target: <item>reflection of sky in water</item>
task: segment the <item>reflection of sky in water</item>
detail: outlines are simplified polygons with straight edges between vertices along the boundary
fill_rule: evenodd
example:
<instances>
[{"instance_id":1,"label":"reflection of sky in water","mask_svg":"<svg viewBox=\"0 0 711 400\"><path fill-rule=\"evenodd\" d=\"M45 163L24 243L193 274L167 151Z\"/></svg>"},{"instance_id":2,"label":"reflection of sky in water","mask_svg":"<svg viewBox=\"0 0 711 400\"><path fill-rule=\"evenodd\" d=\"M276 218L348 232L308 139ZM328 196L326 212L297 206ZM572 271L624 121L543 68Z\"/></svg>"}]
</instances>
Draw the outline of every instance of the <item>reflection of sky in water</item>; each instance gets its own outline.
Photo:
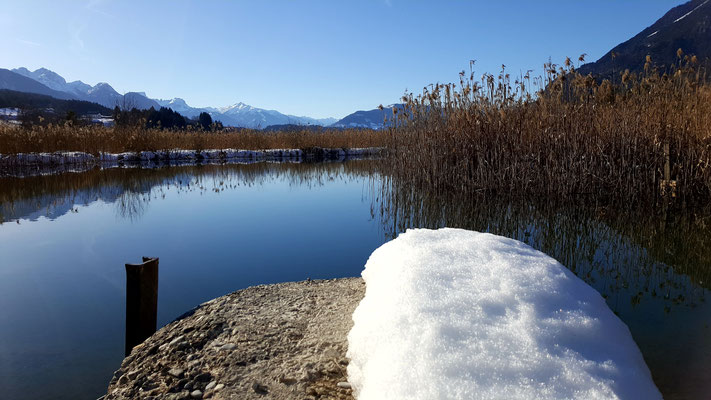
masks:
<instances>
[{"instance_id":1,"label":"reflection of sky in water","mask_svg":"<svg viewBox=\"0 0 711 400\"><path fill-rule=\"evenodd\" d=\"M315 169L303 184L297 174L278 166L275 174L264 168L262 177L239 179L239 169L232 176L202 176L197 184L164 184L151 187L136 187L137 193L119 193L112 189L112 202L102 200L83 205L86 195L74 193L78 212L50 213L52 219L35 216L36 209L18 224L11 218L0 226L0 385L6 398L97 398L104 391L113 371L118 368L123 355L125 284L124 262L138 262L143 255L160 256L159 305L159 326L204 301L251 285L315 278L331 278L358 275L372 250L381 244L382 237L370 214L370 202L364 195L367 179L343 174L343 166L337 164L323 170Z\"/></svg>"},{"instance_id":2,"label":"reflection of sky in water","mask_svg":"<svg viewBox=\"0 0 711 400\"><path fill-rule=\"evenodd\" d=\"M708 274L705 266L687 267L681 275L655 259L660 253L649 238L631 228L572 209L540 210L533 206L464 202L430 206L435 213L414 213L399 201L399 209L389 206L387 194L378 193L379 183L369 179L370 161L341 164L293 165L270 164L190 167L156 170L114 170L0 181L0 236L0 357L0 387L12 397L38 398L51 392L53 398L97 397L103 392L113 370L118 368L123 352L125 262L138 262L141 256L160 256L159 324L164 324L201 302L254 284L358 275L371 252L396 230L409 226L433 227L446 225L489 231L522 240L560 260L604 295L612 309L628 324L666 398L682 393L693 395L711 391L708 380L711 362L711 308L708 291L696 282ZM671 227L663 254L690 260L709 260L708 254L688 256L684 243L699 234L676 240L690 230ZM695 228L693 224L679 223L674 226ZM43 383L28 388L28 381Z\"/></svg>"}]
</instances>

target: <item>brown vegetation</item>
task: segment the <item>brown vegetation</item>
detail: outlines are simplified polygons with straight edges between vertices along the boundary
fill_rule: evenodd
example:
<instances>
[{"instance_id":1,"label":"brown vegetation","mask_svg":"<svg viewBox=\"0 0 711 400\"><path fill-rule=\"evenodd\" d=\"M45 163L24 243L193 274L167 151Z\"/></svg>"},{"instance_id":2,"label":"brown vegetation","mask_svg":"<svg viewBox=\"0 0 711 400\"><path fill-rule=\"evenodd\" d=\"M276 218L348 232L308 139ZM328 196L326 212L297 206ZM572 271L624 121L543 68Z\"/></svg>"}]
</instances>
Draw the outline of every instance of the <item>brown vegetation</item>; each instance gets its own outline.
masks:
<instances>
[{"instance_id":1,"label":"brown vegetation","mask_svg":"<svg viewBox=\"0 0 711 400\"><path fill-rule=\"evenodd\" d=\"M76 127L68 123L62 125L36 126L26 129L0 125L0 154L10 154L35 152L80 151L95 154L102 152L116 153L134 151L153 151L177 149L194 150L217 149L237 149L256 150L286 148L295 149L303 149L313 147L340 148L381 147L384 143L384 136L382 132L358 129L340 130L327 130L320 133L306 130L293 132L267 132L252 130L226 130L213 132L198 130L168 130L137 128L138 127L107 128L98 126Z\"/></svg>"},{"instance_id":2,"label":"brown vegetation","mask_svg":"<svg viewBox=\"0 0 711 400\"><path fill-rule=\"evenodd\" d=\"M480 81L462 71L458 84L430 85L418 96L406 94L404 111L393 109L398 121L388 132L365 130L340 130L291 132L171 130L132 128L75 127L69 124L22 129L0 125L0 154L28 152L79 151L91 153L180 149L198 150L235 148L250 149L327 147L335 148L389 147L387 176L412 189L443 193L450 192L471 193L476 192L555 196L569 198L580 195L630 200L655 199L664 194L687 200L711 198L711 88L695 57L684 56L679 50L677 64L662 72L651 67L651 59L640 76L623 70L612 82L578 74L569 58L562 66L546 63L544 76L533 78L529 73L513 81L504 67L498 76L484 74Z\"/></svg>"},{"instance_id":3,"label":"brown vegetation","mask_svg":"<svg viewBox=\"0 0 711 400\"><path fill-rule=\"evenodd\" d=\"M389 133L389 174L397 183L413 190L440 193L492 192L550 196L569 198L580 195L631 200L654 199L665 192L684 199L707 199L711 191L711 87L702 71L696 67L696 58L679 55L679 63L664 71L653 70L649 59L644 73L639 76L625 71L612 82L578 74L568 58L563 66L546 63L544 77L532 78L529 73L513 82L503 66L498 77L486 74L478 82L472 74L460 73L460 84L430 85L418 96L404 95L405 110Z\"/></svg>"}]
</instances>

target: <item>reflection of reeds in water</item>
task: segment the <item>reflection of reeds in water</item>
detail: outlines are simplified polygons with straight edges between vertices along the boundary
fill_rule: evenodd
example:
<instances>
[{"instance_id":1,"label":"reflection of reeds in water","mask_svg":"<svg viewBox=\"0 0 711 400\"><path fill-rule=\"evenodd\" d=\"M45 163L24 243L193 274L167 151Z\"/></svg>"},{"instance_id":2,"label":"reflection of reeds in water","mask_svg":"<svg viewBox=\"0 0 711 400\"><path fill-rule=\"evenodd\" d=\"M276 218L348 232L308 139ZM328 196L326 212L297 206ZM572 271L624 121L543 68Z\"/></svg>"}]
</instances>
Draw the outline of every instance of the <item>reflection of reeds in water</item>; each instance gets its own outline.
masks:
<instances>
[{"instance_id":1,"label":"reflection of reeds in water","mask_svg":"<svg viewBox=\"0 0 711 400\"><path fill-rule=\"evenodd\" d=\"M58 202L70 202L78 204L99 199L115 204L118 217L133 219L140 218L150 201L162 195L166 190L216 192L240 186L260 185L275 179L284 179L294 185L322 185L327 180L369 176L376 162L352 160L344 163L339 162L310 164L292 163L267 163L185 166L147 169L135 168L116 168L103 170L97 169L81 173L67 173L56 175L19 178L0 178L0 222L23 218L21 214L51 208Z\"/></svg>"},{"instance_id":2,"label":"reflection of reeds in water","mask_svg":"<svg viewBox=\"0 0 711 400\"><path fill-rule=\"evenodd\" d=\"M569 60L561 67L547 62L543 77L533 78L529 73L513 81L503 67L498 76L485 74L480 81L471 74L461 72L458 84L430 85L418 96L404 95L405 108L389 136L390 173L400 181L431 192L475 192L528 194L565 198L582 195L636 201L655 200L663 192L672 193L679 199L704 201L711 198L711 85L707 84L705 72L697 66L696 58L681 55L678 64L664 71L653 69L649 60L644 72L638 75L625 70L613 83L578 74Z\"/></svg>"},{"instance_id":3,"label":"reflection of reeds in water","mask_svg":"<svg viewBox=\"0 0 711 400\"><path fill-rule=\"evenodd\" d=\"M150 194L149 194L127 190L122 192L114 202L117 216L132 221L136 221L142 217L147 207L147 204L150 200Z\"/></svg>"},{"instance_id":4,"label":"reflection of reeds in water","mask_svg":"<svg viewBox=\"0 0 711 400\"><path fill-rule=\"evenodd\" d=\"M265 163L241 165L206 165L158 168L154 169L122 168L45 176L0 179L0 220L11 221L24 216L20 212L33 212L63 201L81 204L99 199L114 204L118 217L125 219L139 219L152 201L161 199L168 193L193 192L208 193L234 190L240 187L260 185L279 179L295 186L318 186L332 180L348 180L370 177L365 196L370 198L373 216L383 228L387 239L410 227L436 228L447 226L490 232L523 241L555 258L610 298L617 300L622 293L635 303L647 296L666 298L670 304L679 303L690 305L702 300L703 291L697 287L711 288L711 213L708 208L688 210L640 205L634 208L616 206L601 202L579 205L570 202L538 201L478 194L461 194L422 192L383 172L389 170L388 160L361 160L342 163L296 164L280 163Z\"/></svg>"},{"instance_id":5,"label":"reflection of reeds in water","mask_svg":"<svg viewBox=\"0 0 711 400\"><path fill-rule=\"evenodd\" d=\"M581 204L574 202L537 201L511 197L503 198L478 194L456 196L415 191L409 186L387 179L374 195L374 217L378 219L389 238L409 228L419 227L434 229L446 226L489 232L519 240L555 258L607 297L612 307L621 300L637 305L645 296L665 299L666 307L680 304L693 306L704 300L704 288L711 289L711 230L711 210L705 209L695 213L677 209L659 210L649 207L628 208L599 203Z\"/></svg>"}]
</instances>

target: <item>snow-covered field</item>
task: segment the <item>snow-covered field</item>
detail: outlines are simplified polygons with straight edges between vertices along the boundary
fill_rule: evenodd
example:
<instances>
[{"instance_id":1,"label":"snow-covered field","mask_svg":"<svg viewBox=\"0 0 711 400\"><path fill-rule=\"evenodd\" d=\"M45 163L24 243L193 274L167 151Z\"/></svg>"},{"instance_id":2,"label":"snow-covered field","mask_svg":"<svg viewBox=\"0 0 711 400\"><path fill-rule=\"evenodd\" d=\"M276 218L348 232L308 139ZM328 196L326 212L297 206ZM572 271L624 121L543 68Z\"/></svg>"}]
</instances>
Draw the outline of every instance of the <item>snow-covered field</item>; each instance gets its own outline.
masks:
<instances>
[{"instance_id":1,"label":"snow-covered field","mask_svg":"<svg viewBox=\"0 0 711 400\"><path fill-rule=\"evenodd\" d=\"M365 266L366 295L353 314L354 326L348 336L348 378L358 399L660 399L661 395L652 380L651 375L626 325L611 311L598 293L555 260L518 241L489 234L455 229L427 230L410 230L374 251Z\"/></svg>"},{"instance_id":2,"label":"snow-covered field","mask_svg":"<svg viewBox=\"0 0 711 400\"><path fill-rule=\"evenodd\" d=\"M7 118L11 118L16 119L19 115L19 109L17 108L0 108L0 117Z\"/></svg>"}]
</instances>

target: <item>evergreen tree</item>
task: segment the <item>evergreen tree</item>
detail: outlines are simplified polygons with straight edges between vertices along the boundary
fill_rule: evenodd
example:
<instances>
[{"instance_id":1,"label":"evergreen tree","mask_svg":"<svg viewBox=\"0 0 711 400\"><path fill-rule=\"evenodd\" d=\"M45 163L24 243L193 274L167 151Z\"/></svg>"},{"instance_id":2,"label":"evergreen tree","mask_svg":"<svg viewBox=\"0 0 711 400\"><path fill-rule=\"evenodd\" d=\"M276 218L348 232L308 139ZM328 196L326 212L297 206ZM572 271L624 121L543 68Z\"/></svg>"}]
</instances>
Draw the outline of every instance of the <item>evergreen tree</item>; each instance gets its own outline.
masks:
<instances>
[{"instance_id":1,"label":"evergreen tree","mask_svg":"<svg viewBox=\"0 0 711 400\"><path fill-rule=\"evenodd\" d=\"M201 112L198 119L200 126L205 130L209 130L211 129L212 121L212 117L206 112Z\"/></svg>"}]
</instances>

